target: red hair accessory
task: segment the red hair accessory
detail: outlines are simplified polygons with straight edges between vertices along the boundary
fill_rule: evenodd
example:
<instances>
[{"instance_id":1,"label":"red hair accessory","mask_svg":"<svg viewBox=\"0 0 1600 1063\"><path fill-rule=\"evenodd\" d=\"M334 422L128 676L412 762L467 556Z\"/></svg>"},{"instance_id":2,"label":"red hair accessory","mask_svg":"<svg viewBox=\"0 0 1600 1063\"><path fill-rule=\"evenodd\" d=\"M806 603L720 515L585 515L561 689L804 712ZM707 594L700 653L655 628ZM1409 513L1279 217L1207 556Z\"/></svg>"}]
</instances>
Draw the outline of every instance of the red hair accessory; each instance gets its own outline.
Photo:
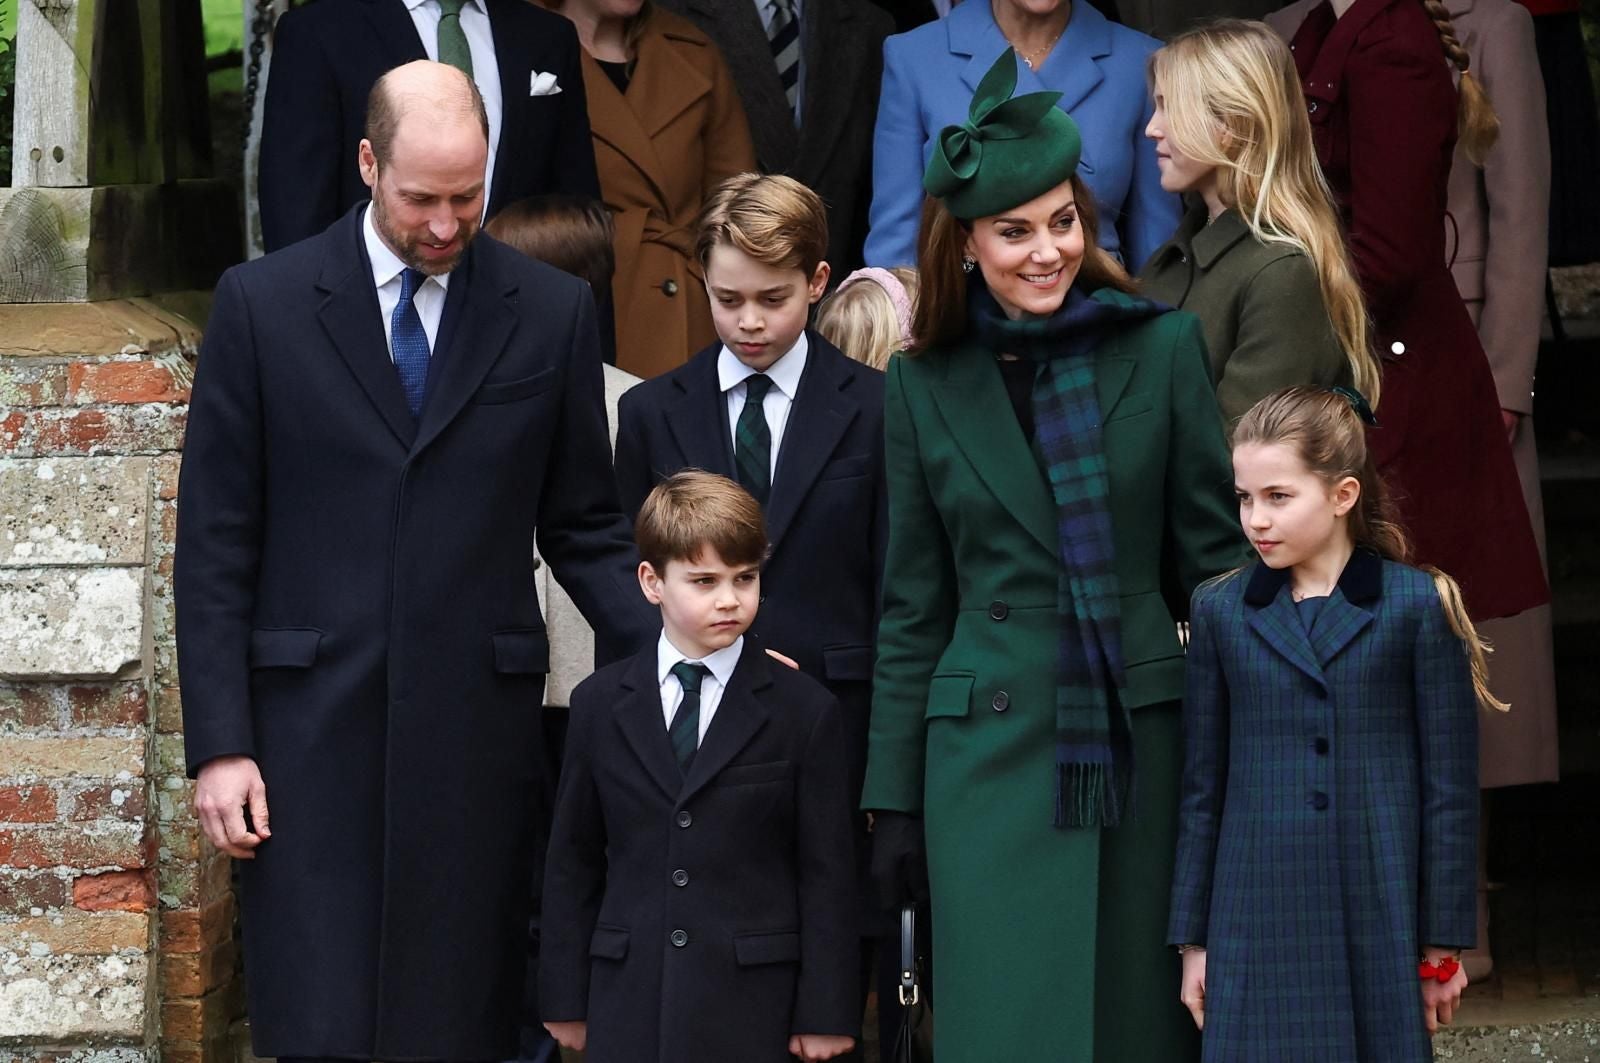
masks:
<instances>
[{"instance_id":1,"label":"red hair accessory","mask_svg":"<svg viewBox=\"0 0 1600 1063\"><path fill-rule=\"evenodd\" d=\"M1451 956L1447 956L1440 959L1436 964L1425 960L1419 962L1418 969L1419 976L1422 981L1435 980L1440 983L1447 983L1454 977L1461 966L1457 958Z\"/></svg>"}]
</instances>

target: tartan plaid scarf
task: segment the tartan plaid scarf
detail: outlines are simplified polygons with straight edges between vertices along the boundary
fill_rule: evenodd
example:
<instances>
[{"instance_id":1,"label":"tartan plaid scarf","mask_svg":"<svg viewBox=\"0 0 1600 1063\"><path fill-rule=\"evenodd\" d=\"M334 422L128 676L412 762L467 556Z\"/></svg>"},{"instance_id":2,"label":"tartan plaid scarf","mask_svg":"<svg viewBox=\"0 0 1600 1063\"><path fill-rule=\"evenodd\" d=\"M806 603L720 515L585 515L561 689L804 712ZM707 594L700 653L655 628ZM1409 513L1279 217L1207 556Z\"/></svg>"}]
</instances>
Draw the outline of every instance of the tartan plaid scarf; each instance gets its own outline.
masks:
<instances>
[{"instance_id":1,"label":"tartan plaid scarf","mask_svg":"<svg viewBox=\"0 0 1600 1063\"><path fill-rule=\"evenodd\" d=\"M1121 820L1132 796L1133 761L1130 721L1117 691L1125 685L1113 533L1109 509L1109 485L1095 385L1094 352L1104 338L1124 325L1159 314L1164 307L1107 290L1089 296L1075 287L1051 317L1010 321L982 283L973 283L969 300L972 336L986 348L1034 361L1038 366L1032 393L1035 428L1034 452L1048 480L1056 506L1059 549L1058 612L1063 620L1057 654L1055 826L1062 827L1116 826Z\"/></svg>"}]
</instances>

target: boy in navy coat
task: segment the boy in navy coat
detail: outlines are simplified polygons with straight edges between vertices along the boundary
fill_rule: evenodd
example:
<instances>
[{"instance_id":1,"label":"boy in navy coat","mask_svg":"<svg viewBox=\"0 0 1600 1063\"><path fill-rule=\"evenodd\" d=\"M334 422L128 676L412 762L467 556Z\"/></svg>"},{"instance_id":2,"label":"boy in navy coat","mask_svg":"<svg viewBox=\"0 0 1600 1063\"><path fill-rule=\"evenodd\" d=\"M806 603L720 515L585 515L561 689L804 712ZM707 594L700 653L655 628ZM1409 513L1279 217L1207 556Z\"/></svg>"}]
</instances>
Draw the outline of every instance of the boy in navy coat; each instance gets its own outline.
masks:
<instances>
[{"instance_id":1,"label":"boy in navy coat","mask_svg":"<svg viewBox=\"0 0 1600 1063\"><path fill-rule=\"evenodd\" d=\"M859 1021L850 810L837 701L816 682L771 660L745 633L756 616L767 538L760 508L748 494L722 476L692 470L675 475L651 492L636 520L640 588L661 611L664 630L655 646L592 675L572 693L572 718L546 869L540 995L547 1028L565 1047L585 1050L587 1063L759 1063L830 1059L851 1049Z\"/></svg>"},{"instance_id":2,"label":"boy in navy coat","mask_svg":"<svg viewBox=\"0 0 1600 1063\"><path fill-rule=\"evenodd\" d=\"M674 371L636 387L619 402L616 472L624 512L635 515L651 487L683 468L701 468L734 478L762 503L772 546L762 573L762 604L754 630L766 643L793 657L802 671L824 683L841 702L845 734L836 751L846 764L853 806L862 784L887 522L883 451L884 375L845 356L805 324L829 280L827 211L817 194L789 177L744 173L715 188L702 215L696 247L720 340ZM864 814L856 813L856 840L863 932L877 933L867 881L868 841Z\"/></svg>"}]
</instances>

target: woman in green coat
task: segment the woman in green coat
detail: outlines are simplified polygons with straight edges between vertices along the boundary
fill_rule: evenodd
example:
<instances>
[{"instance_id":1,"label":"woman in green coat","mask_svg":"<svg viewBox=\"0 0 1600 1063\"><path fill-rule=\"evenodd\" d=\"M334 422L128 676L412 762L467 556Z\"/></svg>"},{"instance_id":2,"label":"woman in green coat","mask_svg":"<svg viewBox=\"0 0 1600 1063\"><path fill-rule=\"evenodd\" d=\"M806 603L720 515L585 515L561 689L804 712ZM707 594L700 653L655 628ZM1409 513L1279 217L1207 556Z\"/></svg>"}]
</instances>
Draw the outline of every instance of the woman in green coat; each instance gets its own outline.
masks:
<instances>
[{"instance_id":1,"label":"woman in green coat","mask_svg":"<svg viewBox=\"0 0 1600 1063\"><path fill-rule=\"evenodd\" d=\"M1119 1063L1197 1059L1195 1030L1178 999L1179 958L1163 945L1178 803L1183 656L1174 611L1200 581L1241 563L1244 545L1231 511L1231 470L1196 320L1131 296L1128 275L1096 246L1092 198L1078 174L1078 129L1047 92L1014 98L1015 60L1008 51L979 85L967 124L943 130L927 168L915 349L891 361L885 397L890 530L863 807L875 812L874 874L886 905L918 893L923 859L933 902L936 1055L941 1063Z\"/></svg>"},{"instance_id":2,"label":"woman in green coat","mask_svg":"<svg viewBox=\"0 0 1600 1063\"><path fill-rule=\"evenodd\" d=\"M1140 273L1141 292L1149 298L1192 312L1200 319L1209 350L1219 405L1230 424L1272 391L1292 385L1355 386L1377 406L1380 370L1370 346L1366 307L1349 261L1330 193L1317 162L1307 110L1292 54L1277 34L1260 22L1222 20L1179 35L1152 57L1150 78L1155 110L1145 134L1155 141L1163 189L1187 195L1191 204L1174 238L1156 252Z\"/></svg>"}]
</instances>

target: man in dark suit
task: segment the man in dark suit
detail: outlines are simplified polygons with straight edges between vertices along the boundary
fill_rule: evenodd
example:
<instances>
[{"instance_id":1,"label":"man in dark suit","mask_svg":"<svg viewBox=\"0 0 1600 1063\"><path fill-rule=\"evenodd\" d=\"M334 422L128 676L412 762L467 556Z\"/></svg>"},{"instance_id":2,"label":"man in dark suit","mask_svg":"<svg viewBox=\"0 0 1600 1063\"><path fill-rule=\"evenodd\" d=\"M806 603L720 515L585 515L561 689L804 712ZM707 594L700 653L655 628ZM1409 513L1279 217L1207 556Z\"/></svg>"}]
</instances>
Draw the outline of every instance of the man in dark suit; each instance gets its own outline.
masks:
<instances>
[{"instance_id":1,"label":"man in dark suit","mask_svg":"<svg viewBox=\"0 0 1600 1063\"><path fill-rule=\"evenodd\" d=\"M645 597L660 608L662 631L655 645L592 676L577 687L547 870L540 996L548 1027L564 1046L584 1050L588 1063L782 1063L831 1059L850 1049L861 1017L855 989L856 936L849 838L852 803L841 758L838 705L818 683L771 661L745 633L757 613L767 542L760 508L750 495L722 476L692 470L672 476L649 495L638 517L639 583Z\"/></svg>"},{"instance_id":2,"label":"man in dark suit","mask_svg":"<svg viewBox=\"0 0 1600 1063\"><path fill-rule=\"evenodd\" d=\"M728 64L749 122L762 171L790 175L815 190L825 201L831 218L827 257L841 276L861 263L871 185L871 150L882 72L882 42L895 28L891 16L868 0L663 0L664 6L687 16L714 40Z\"/></svg>"},{"instance_id":3,"label":"man in dark suit","mask_svg":"<svg viewBox=\"0 0 1600 1063\"><path fill-rule=\"evenodd\" d=\"M255 1053L283 1058L478 1060L506 1058L516 1045L531 895L532 808L540 767L540 704L549 655L532 573L534 543L595 627L600 657L616 658L647 642L657 621L635 590L635 554L610 479L592 475L609 457L592 299L582 282L475 235L482 206L488 124L475 88L458 70L423 60L381 79L359 159L372 199L311 240L229 271L220 281L197 372L181 479L175 590L188 771L198 777L195 805L207 837L241 862L244 945Z\"/></svg>"},{"instance_id":4,"label":"man in dark suit","mask_svg":"<svg viewBox=\"0 0 1600 1063\"><path fill-rule=\"evenodd\" d=\"M486 215L532 194L563 193L598 199L599 193L577 40L571 22L524 0L319 0L286 13L277 24L263 116L258 185L263 243L268 252L319 233L368 195L356 163L356 146L363 134L368 94L379 75L403 63L427 58L456 65L473 78L485 100L490 130Z\"/></svg>"}]
</instances>

